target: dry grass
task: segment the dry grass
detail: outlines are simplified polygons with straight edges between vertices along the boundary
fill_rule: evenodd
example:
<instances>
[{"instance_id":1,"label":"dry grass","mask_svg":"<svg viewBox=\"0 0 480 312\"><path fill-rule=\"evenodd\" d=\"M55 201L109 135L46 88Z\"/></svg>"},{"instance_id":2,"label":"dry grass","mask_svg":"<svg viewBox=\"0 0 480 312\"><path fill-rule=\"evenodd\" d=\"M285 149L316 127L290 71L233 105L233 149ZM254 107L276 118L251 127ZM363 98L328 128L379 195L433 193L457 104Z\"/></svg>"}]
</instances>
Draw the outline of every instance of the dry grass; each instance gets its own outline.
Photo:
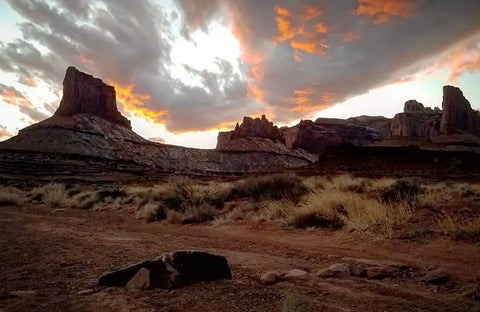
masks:
<instances>
[{"instance_id":1,"label":"dry grass","mask_svg":"<svg viewBox=\"0 0 480 312\"><path fill-rule=\"evenodd\" d=\"M35 201L40 201L47 205L52 206L59 206L63 205L68 197L68 195L64 184L56 183L51 183L41 187L35 188L30 192L30 198Z\"/></svg>"},{"instance_id":2,"label":"dry grass","mask_svg":"<svg viewBox=\"0 0 480 312\"><path fill-rule=\"evenodd\" d=\"M437 227L437 231L454 239L465 239L477 237L480 237L480 214L469 218L449 215L443 218L438 222Z\"/></svg>"},{"instance_id":3,"label":"dry grass","mask_svg":"<svg viewBox=\"0 0 480 312\"><path fill-rule=\"evenodd\" d=\"M302 228L341 228L370 233L384 237L448 236L456 239L480 236L480 184L447 182L439 183L421 183L414 179L395 179L389 178L373 179L356 177L349 175L303 178L293 174L278 174L228 182L199 181L181 177L170 179L166 182L153 185L105 186L86 185L82 186L67 186L57 183L51 183L27 192L11 187L0 187L0 205L17 205L42 202L52 207L60 206L70 208L101 210L133 210L138 218L149 222L160 221L179 224L209 222L213 224L222 224L239 221L276 223L280 225Z\"/></svg>"},{"instance_id":4,"label":"dry grass","mask_svg":"<svg viewBox=\"0 0 480 312\"><path fill-rule=\"evenodd\" d=\"M0 187L0 206L19 206L23 204L25 200L25 193L17 188L13 187Z\"/></svg>"}]
</instances>

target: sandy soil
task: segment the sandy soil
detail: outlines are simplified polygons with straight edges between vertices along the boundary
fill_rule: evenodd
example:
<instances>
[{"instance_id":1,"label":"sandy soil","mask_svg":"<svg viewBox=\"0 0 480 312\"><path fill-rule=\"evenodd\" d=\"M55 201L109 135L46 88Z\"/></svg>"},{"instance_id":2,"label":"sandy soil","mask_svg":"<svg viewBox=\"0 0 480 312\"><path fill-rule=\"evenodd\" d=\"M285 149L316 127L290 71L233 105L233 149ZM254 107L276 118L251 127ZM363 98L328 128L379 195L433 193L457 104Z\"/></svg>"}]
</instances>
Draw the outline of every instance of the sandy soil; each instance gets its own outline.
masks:
<instances>
[{"instance_id":1,"label":"sandy soil","mask_svg":"<svg viewBox=\"0 0 480 312\"><path fill-rule=\"evenodd\" d=\"M480 303L464 295L480 281L480 247L472 242L441 240L418 242L402 240L384 240L357 233L336 232L319 230L287 230L271 225L238 224L225 226L146 224L126 212L98 212L74 210L55 210L41 206L27 208L1 207L0 215L0 311L280 311L285 293L296 293L308 297L312 305L312 311L480 311ZM147 259L156 258L160 253L187 249L205 250L226 256L231 264L233 280L200 283L173 290L150 290L138 293L129 293L123 289L95 287L98 276L113 269ZM334 263L362 260L402 263L417 268L411 275L380 280L357 278L299 280L279 283L272 286L263 286L258 283L259 276L267 270L299 268L313 273ZM421 279L426 272L435 269L444 270L452 276L452 281L440 287L422 283ZM14 291L33 291L8 300L5 294Z\"/></svg>"}]
</instances>

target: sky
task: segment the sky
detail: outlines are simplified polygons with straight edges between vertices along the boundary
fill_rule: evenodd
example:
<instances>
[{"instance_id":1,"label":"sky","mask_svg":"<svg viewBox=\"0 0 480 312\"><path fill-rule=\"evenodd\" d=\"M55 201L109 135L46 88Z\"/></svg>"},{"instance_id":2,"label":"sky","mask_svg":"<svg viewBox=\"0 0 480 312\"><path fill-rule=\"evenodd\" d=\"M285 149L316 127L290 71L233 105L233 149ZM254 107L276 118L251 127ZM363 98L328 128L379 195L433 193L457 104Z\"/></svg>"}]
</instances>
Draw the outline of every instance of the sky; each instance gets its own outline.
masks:
<instances>
[{"instance_id":1,"label":"sky","mask_svg":"<svg viewBox=\"0 0 480 312\"><path fill-rule=\"evenodd\" d=\"M480 1L472 0L152 0L0 0L0 140L16 135L19 129L50 117L58 107L62 94L62 83L66 68L71 66L100 78L116 88L118 109L132 121L133 130L147 139L190 147L215 148L218 131L230 129L245 116L259 117L263 114L277 125L292 125L303 119L315 119L319 117L344 118L367 115L392 117L402 110L406 100L415 99L429 107L442 106L442 85L451 84L460 87L475 109L480 109Z\"/></svg>"}]
</instances>

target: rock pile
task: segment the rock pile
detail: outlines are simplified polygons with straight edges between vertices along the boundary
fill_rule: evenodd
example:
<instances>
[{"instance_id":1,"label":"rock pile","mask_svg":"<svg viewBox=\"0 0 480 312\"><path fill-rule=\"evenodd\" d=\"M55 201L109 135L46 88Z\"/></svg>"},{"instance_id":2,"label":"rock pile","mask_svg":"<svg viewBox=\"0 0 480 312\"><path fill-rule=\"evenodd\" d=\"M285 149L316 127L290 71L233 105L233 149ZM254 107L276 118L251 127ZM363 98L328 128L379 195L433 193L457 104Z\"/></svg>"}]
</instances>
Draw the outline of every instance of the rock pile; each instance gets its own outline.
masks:
<instances>
[{"instance_id":1,"label":"rock pile","mask_svg":"<svg viewBox=\"0 0 480 312\"><path fill-rule=\"evenodd\" d=\"M192 251L178 251L173 253L163 255L152 261L146 261L118 270L108 273L99 277L98 282L98 286L115 287L125 287L130 290L138 290L152 288L162 288L167 289L176 288L199 281L208 281L226 279L231 279L232 275L226 257L211 254L206 252Z\"/></svg>"}]
</instances>

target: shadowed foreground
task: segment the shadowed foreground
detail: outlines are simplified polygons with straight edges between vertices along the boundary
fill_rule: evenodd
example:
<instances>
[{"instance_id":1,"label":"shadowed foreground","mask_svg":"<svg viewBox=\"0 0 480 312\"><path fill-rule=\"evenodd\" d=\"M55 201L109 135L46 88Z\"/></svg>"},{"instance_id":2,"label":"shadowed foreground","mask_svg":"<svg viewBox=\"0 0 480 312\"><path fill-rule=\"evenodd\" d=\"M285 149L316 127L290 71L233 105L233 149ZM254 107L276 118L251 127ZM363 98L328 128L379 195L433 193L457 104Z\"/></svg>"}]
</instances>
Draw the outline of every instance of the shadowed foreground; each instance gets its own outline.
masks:
<instances>
[{"instance_id":1,"label":"shadowed foreground","mask_svg":"<svg viewBox=\"0 0 480 312\"><path fill-rule=\"evenodd\" d=\"M466 296L480 279L480 273L477 268L480 258L480 252L475 243L442 239L419 242L377 239L360 234L325 230L285 230L273 225L242 223L221 226L193 225L170 225L163 223L146 224L123 212L100 212L53 208L40 205L29 208L3 207L0 211L0 260L4 266L0 279L0 309L7 311L203 311L279 311L296 297L303 299L312 311L479 311L480 303ZM171 291L157 289L132 294L117 288L96 288L97 276L112 269L154 257L162 253L182 249L199 249L227 256L232 269L233 280L200 283ZM299 268L313 273L334 263L367 260L376 262L401 263L415 268L409 275L377 280L356 277L284 281L272 286L261 286L258 281L259 275L269 270ZM433 269L441 269L451 275L451 281L440 286L430 285L421 282L423 275ZM5 294L17 291L30 291L5 300Z\"/></svg>"}]
</instances>

